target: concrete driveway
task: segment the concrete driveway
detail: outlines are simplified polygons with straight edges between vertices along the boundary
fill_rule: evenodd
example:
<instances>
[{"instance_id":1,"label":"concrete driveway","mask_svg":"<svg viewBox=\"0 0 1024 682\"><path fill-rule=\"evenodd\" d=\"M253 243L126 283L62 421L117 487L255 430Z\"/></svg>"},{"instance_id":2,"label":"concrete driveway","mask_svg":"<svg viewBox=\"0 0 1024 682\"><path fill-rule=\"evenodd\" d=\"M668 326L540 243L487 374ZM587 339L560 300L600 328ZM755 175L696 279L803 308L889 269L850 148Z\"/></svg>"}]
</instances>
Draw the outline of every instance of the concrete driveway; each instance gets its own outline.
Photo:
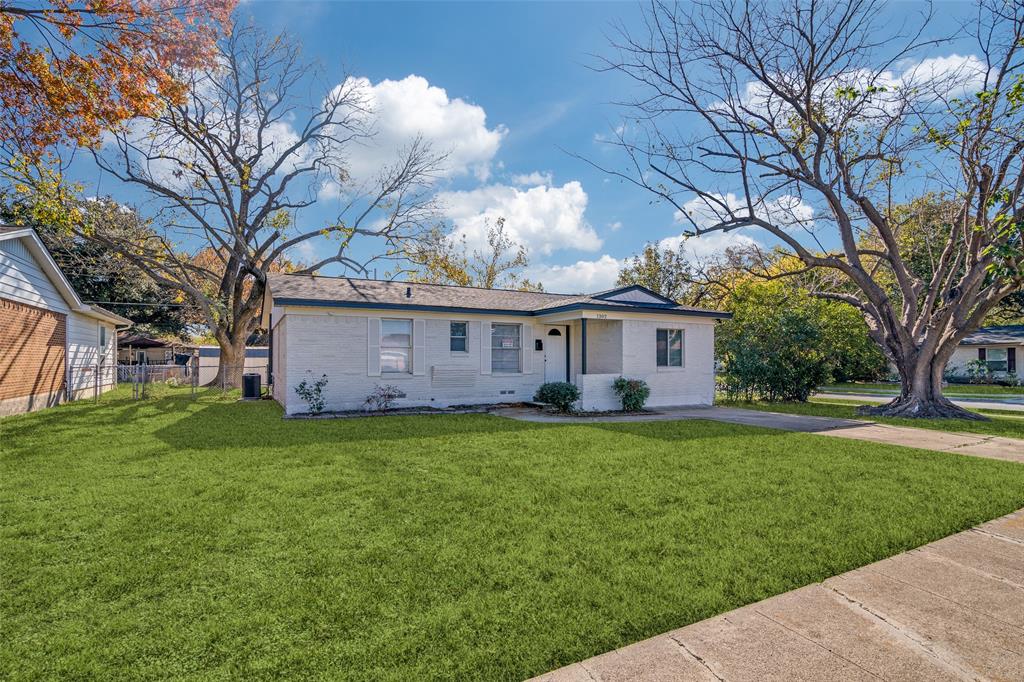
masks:
<instances>
[{"instance_id":1,"label":"concrete driveway","mask_svg":"<svg viewBox=\"0 0 1024 682\"><path fill-rule=\"evenodd\" d=\"M1024 440L975 434L939 431L928 429L893 426L869 421L789 414L728 407L678 407L658 408L647 413L626 415L572 416L543 412L537 409L516 407L493 410L493 414L532 422L561 423L629 422L700 419L810 433L833 437L844 438L1000 459L1024 463Z\"/></svg>"}]
</instances>

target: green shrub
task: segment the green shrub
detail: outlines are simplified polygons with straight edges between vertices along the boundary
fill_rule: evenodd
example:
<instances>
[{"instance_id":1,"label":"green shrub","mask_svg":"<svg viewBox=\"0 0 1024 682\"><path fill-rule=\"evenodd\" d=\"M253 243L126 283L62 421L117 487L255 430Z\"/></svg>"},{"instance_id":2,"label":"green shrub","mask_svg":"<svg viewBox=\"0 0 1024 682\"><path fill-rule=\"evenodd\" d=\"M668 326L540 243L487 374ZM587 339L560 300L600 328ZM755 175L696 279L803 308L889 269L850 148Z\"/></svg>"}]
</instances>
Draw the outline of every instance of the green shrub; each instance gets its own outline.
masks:
<instances>
[{"instance_id":1,"label":"green shrub","mask_svg":"<svg viewBox=\"0 0 1024 682\"><path fill-rule=\"evenodd\" d=\"M308 404L308 414L317 414L323 411L325 405L325 401L323 395L323 389L329 381L325 373L321 378L317 379L311 383L305 377L295 389L295 392Z\"/></svg>"},{"instance_id":2,"label":"green shrub","mask_svg":"<svg viewBox=\"0 0 1024 682\"><path fill-rule=\"evenodd\" d=\"M642 410L650 394L650 389L647 383L641 379L630 379L620 376L613 383L613 390L620 400L624 411L634 412Z\"/></svg>"},{"instance_id":3,"label":"green shrub","mask_svg":"<svg viewBox=\"0 0 1024 682\"><path fill-rule=\"evenodd\" d=\"M568 382L549 382L541 385L534 396L534 400L552 405L562 412L568 412L572 411L573 405L580 399L581 395L579 388L573 384Z\"/></svg>"}]
</instances>

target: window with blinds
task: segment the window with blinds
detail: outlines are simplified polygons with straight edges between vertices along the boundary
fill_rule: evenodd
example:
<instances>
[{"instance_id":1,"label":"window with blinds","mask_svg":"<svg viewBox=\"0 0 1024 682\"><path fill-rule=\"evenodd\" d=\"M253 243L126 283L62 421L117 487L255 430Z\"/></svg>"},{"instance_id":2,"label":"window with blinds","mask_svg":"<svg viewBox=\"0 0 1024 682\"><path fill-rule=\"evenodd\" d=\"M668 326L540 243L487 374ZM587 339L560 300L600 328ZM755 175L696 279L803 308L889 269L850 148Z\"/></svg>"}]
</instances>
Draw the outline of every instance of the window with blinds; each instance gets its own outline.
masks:
<instances>
[{"instance_id":1,"label":"window with blinds","mask_svg":"<svg viewBox=\"0 0 1024 682\"><path fill-rule=\"evenodd\" d=\"M521 325L515 324L500 324L496 323L492 325L491 340L491 373L521 373Z\"/></svg>"}]
</instances>

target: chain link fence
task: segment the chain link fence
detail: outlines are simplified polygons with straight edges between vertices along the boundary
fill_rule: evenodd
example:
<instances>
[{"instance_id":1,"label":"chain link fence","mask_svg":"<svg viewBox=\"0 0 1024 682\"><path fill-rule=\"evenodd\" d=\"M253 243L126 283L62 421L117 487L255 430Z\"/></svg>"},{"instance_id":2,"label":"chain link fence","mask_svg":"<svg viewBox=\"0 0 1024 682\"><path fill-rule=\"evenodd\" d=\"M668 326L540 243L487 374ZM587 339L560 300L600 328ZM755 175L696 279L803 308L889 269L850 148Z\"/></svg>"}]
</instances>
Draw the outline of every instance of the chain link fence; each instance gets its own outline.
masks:
<instances>
[{"instance_id":1,"label":"chain link fence","mask_svg":"<svg viewBox=\"0 0 1024 682\"><path fill-rule=\"evenodd\" d=\"M261 375L261 393L266 391L266 370L261 371L250 366L230 366L223 369L219 376L217 370L206 367L201 368L195 357L187 364L176 364L164 365L152 364L118 365L117 371L119 384L130 386L132 398L138 400L158 397L187 395L193 398L201 394L208 395L212 393L227 396L239 393L241 388L228 385L228 377L233 376L241 377L247 373L256 373Z\"/></svg>"}]
</instances>

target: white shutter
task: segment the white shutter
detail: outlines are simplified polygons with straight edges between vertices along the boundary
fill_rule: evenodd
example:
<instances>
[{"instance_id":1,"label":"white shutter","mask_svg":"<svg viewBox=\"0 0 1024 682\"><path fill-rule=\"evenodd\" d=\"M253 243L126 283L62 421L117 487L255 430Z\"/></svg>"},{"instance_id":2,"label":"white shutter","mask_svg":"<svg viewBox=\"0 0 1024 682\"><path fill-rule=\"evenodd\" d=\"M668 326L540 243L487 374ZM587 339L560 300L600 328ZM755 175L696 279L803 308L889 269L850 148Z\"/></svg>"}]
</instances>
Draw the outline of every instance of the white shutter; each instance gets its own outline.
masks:
<instances>
[{"instance_id":1,"label":"white shutter","mask_svg":"<svg viewBox=\"0 0 1024 682\"><path fill-rule=\"evenodd\" d=\"M416 318L413 322L413 375L424 375L426 367L425 352L425 343L426 337L425 320Z\"/></svg>"},{"instance_id":2,"label":"white shutter","mask_svg":"<svg viewBox=\"0 0 1024 682\"><path fill-rule=\"evenodd\" d=\"M522 337L521 341L522 353L522 372L525 374L531 374L533 371L533 358L534 354L533 341L533 328L531 324L524 324L522 327Z\"/></svg>"},{"instance_id":3,"label":"white shutter","mask_svg":"<svg viewBox=\"0 0 1024 682\"><path fill-rule=\"evenodd\" d=\"M380 376L381 372L380 363L380 342L381 322L380 318L372 318L367 318L367 370L368 376Z\"/></svg>"},{"instance_id":4,"label":"white shutter","mask_svg":"<svg viewBox=\"0 0 1024 682\"><path fill-rule=\"evenodd\" d=\"M487 375L491 374L491 324L488 320L480 323L481 330L480 339L481 356L480 354L480 368L481 374Z\"/></svg>"}]
</instances>

